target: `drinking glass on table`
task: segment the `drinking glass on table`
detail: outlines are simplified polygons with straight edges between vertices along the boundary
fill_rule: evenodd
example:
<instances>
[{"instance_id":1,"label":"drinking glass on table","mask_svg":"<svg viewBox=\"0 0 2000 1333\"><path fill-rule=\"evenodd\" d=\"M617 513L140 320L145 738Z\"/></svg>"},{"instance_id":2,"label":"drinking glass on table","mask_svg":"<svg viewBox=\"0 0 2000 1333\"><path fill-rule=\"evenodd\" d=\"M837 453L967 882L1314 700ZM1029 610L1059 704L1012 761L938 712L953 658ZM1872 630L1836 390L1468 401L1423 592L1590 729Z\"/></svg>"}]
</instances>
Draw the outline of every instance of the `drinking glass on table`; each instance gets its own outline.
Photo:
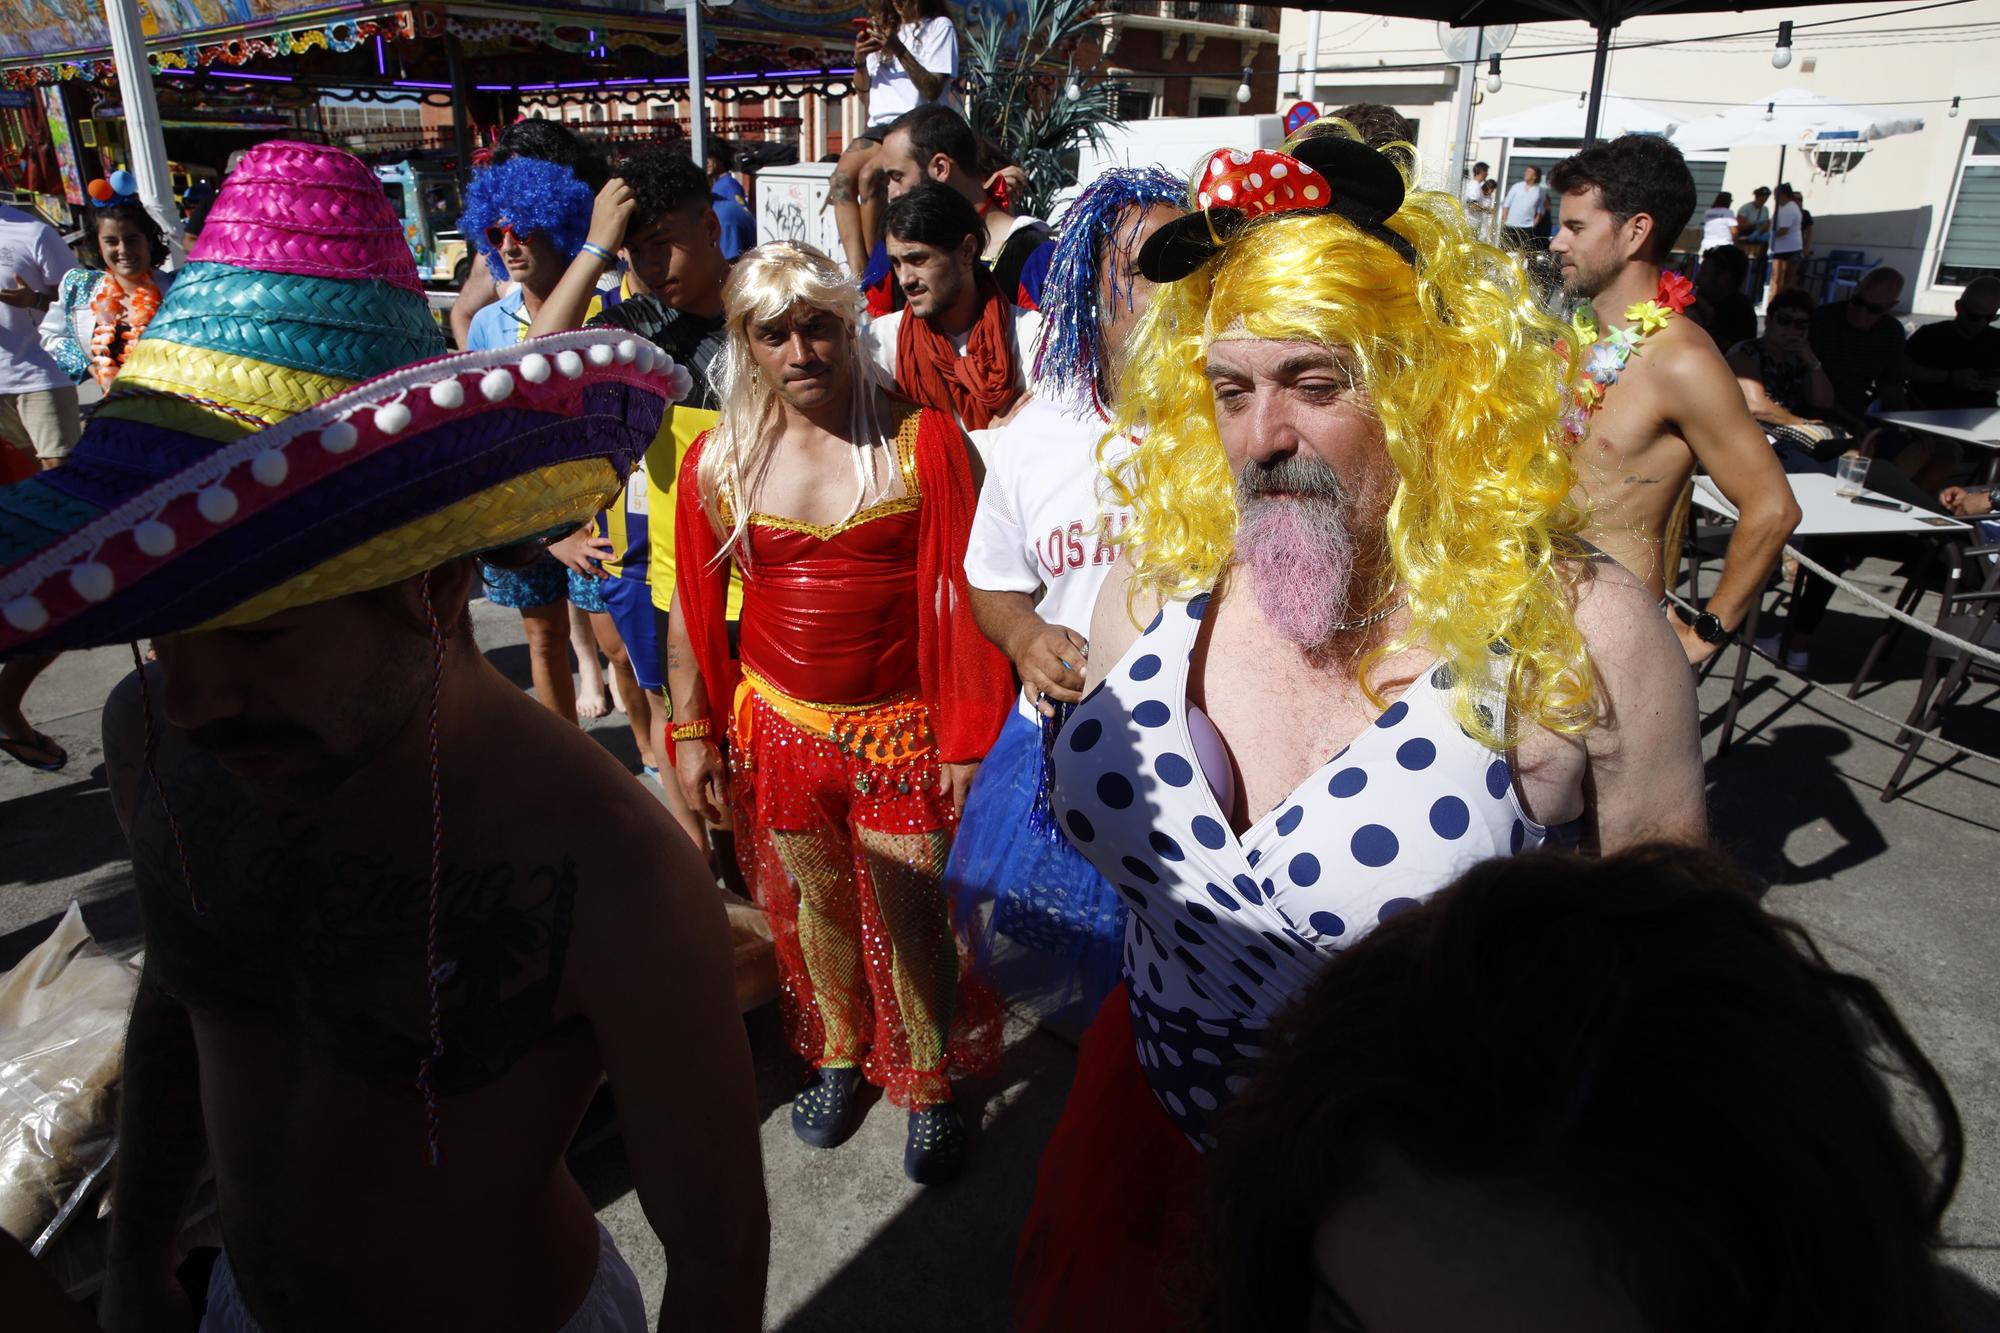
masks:
<instances>
[{"instance_id":1,"label":"drinking glass on table","mask_svg":"<svg viewBox=\"0 0 2000 1333\"><path fill-rule=\"evenodd\" d=\"M1865 456L1843 456L1838 461L1838 476L1835 494L1840 497L1852 497L1860 495L1864 490L1871 460Z\"/></svg>"}]
</instances>

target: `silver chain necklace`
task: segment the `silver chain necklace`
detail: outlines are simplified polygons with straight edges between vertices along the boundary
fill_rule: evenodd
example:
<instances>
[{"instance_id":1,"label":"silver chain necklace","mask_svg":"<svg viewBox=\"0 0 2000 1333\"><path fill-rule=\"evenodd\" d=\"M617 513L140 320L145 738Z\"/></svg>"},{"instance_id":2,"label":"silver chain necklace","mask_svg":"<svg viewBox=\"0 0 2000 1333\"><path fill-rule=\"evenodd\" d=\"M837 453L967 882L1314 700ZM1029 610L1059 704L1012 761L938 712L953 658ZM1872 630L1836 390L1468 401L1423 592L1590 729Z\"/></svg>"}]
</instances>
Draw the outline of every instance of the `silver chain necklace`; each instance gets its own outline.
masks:
<instances>
[{"instance_id":1,"label":"silver chain necklace","mask_svg":"<svg viewBox=\"0 0 2000 1333\"><path fill-rule=\"evenodd\" d=\"M1353 622L1337 622L1330 627L1330 633L1349 632L1369 627L1387 618L1407 605L1407 597Z\"/></svg>"}]
</instances>

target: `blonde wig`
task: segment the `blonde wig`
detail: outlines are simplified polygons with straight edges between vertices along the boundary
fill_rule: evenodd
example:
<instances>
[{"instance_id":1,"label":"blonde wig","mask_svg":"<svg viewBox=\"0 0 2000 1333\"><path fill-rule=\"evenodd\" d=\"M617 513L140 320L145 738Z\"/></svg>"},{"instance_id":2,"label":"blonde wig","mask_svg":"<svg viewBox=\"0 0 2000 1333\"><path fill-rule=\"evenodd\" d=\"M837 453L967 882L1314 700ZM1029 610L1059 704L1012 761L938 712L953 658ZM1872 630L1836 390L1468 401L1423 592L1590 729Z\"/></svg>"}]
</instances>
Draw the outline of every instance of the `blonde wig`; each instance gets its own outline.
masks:
<instances>
[{"instance_id":1,"label":"blonde wig","mask_svg":"<svg viewBox=\"0 0 2000 1333\"><path fill-rule=\"evenodd\" d=\"M752 357L750 346L753 325L778 319L800 303L835 316L842 324L852 389L848 438L854 443L855 494L847 518L888 497L897 472L887 449L870 358L858 332L864 306L858 286L819 249L793 242L771 242L745 252L735 262L724 289L726 347L714 375L720 414L706 441L697 470L701 501L720 541L720 555L747 566L750 507L774 457L779 399Z\"/></svg>"},{"instance_id":2,"label":"blonde wig","mask_svg":"<svg viewBox=\"0 0 2000 1333\"><path fill-rule=\"evenodd\" d=\"M1248 223L1196 274L1158 287L1127 348L1113 430L1143 439L1111 477L1114 493L1135 512L1123 536L1135 591L1180 597L1214 586L1231 560L1239 518L1235 484L1217 432L1211 391L1202 374L1217 335L1317 343L1350 355L1400 479L1385 525L1394 586L1376 589L1378 601L1407 596L1411 619L1405 637L1375 647L1360 664L1363 689L1381 707L1371 668L1416 642L1427 644L1469 685L1493 680L1505 645L1508 717L1478 707L1476 687L1456 691L1459 721L1482 740L1507 745L1523 721L1574 734L1595 719L1593 674L1572 611L1582 515L1568 500L1577 478L1558 421L1567 369L1560 326L1541 310L1520 261L1476 240L1449 194L1415 188L1410 156L1394 154L1410 191L1387 225L1415 248L1415 266L1337 214L1279 214Z\"/></svg>"}]
</instances>

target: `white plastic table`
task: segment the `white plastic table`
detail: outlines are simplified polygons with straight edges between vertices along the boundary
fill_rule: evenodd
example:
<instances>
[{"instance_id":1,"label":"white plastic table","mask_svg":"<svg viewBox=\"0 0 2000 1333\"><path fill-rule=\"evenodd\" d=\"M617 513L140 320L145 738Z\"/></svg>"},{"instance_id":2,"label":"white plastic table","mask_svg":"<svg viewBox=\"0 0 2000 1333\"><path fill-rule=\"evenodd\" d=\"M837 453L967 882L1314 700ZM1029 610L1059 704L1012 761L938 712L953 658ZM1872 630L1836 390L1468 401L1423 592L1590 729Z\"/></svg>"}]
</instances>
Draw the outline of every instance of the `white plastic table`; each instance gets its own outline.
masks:
<instances>
[{"instance_id":1,"label":"white plastic table","mask_svg":"<svg viewBox=\"0 0 2000 1333\"><path fill-rule=\"evenodd\" d=\"M1853 498L1835 495L1838 478L1817 472L1785 475L1802 513L1792 537L1905 536L1937 540L1971 532L1971 526L1956 519L1919 510L1889 509L1855 503ZM1753 599L1738 635L1738 652L1717 757L1728 753L1756 635L1762 598ZM1693 502L1708 512L1733 520L1737 513L1707 476L1694 479ZM1916 565L1895 605L1908 611L1921 596L1921 579L1929 564L1928 557ZM1886 632L1872 649L1850 693L1851 698L1885 643Z\"/></svg>"},{"instance_id":2,"label":"white plastic table","mask_svg":"<svg viewBox=\"0 0 2000 1333\"><path fill-rule=\"evenodd\" d=\"M1881 412L1873 414L1877 420L1914 430L1945 436L1990 449L2000 450L2000 408L1971 408L1963 409Z\"/></svg>"}]
</instances>

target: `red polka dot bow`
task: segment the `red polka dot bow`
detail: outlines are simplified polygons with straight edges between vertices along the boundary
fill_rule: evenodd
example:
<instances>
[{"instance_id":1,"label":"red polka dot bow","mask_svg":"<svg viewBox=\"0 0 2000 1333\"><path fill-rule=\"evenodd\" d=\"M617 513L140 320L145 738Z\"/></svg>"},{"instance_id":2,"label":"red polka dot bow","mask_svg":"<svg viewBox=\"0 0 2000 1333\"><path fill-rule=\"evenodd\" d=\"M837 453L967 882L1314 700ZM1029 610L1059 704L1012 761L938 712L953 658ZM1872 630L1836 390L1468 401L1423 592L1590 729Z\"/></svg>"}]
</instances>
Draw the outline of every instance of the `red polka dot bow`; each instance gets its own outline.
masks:
<instances>
[{"instance_id":1,"label":"red polka dot bow","mask_svg":"<svg viewBox=\"0 0 2000 1333\"><path fill-rule=\"evenodd\" d=\"M1296 209L1323 209L1331 197L1330 184L1313 168L1285 154L1271 150L1220 149L1210 154L1202 167L1196 200L1203 210L1219 207L1237 209L1249 218Z\"/></svg>"}]
</instances>

